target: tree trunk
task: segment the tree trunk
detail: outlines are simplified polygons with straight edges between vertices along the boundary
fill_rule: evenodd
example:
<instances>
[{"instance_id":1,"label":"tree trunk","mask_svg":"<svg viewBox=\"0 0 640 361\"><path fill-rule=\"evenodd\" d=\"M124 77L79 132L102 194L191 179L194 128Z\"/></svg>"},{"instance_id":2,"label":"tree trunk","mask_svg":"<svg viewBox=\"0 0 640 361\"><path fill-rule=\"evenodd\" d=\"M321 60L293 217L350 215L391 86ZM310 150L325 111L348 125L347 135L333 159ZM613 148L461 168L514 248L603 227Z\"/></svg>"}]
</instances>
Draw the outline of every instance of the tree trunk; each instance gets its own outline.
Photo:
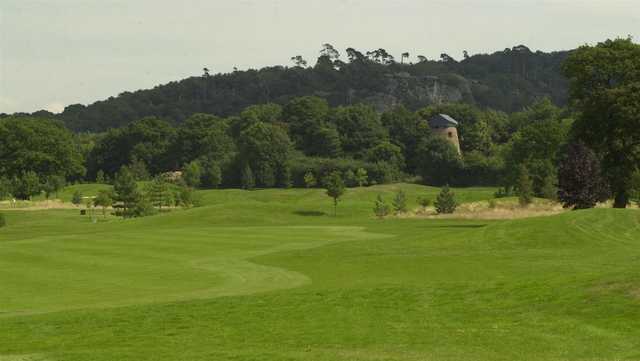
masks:
<instances>
[{"instance_id":1,"label":"tree trunk","mask_svg":"<svg viewBox=\"0 0 640 361\"><path fill-rule=\"evenodd\" d=\"M624 191L620 191L616 192L615 197L613 208L626 208L629 202L629 198L627 192L623 190Z\"/></svg>"}]
</instances>

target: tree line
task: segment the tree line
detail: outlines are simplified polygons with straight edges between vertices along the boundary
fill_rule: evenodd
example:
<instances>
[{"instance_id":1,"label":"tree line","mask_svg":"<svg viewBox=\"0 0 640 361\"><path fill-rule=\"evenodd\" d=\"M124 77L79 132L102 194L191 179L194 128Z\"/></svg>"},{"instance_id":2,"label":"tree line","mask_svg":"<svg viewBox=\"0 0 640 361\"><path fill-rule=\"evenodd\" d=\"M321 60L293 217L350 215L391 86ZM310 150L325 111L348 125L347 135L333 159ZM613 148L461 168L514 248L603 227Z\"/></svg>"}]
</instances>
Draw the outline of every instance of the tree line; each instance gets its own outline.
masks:
<instances>
[{"instance_id":1,"label":"tree line","mask_svg":"<svg viewBox=\"0 0 640 361\"><path fill-rule=\"evenodd\" d=\"M437 59L429 59L418 54L413 55L406 52L394 56L382 48L363 52L353 48L339 51L329 44L324 44L313 66L300 56L293 56L291 66L275 66L214 75L210 69L204 68L202 75L168 83L151 89L123 93L87 106L79 104L69 105L60 116L41 111L31 115L56 118L62 121L72 130L99 132L112 128L125 126L133 121L148 116L164 119L177 125L196 113L214 114L224 117L238 114L250 105L271 103L284 105L294 98L313 95L323 98L333 107L362 103L370 105L380 112L388 110L401 103L413 111L435 104L457 102L474 105L482 109L494 109L507 112L519 111L544 96L549 97L554 104L562 106L566 105L567 83L559 68L569 52L546 53L532 50L522 45L489 54L463 55L459 57L443 54Z\"/></svg>"},{"instance_id":2,"label":"tree line","mask_svg":"<svg viewBox=\"0 0 640 361\"><path fill-rule=\"evenodd\" d=\"M561 108L548 98L543 98L519 111L508 113L463 103L447 103L431 105L414 110L399 104L381 113L369 104L333 106L324 97L310 96L296 97L282 104L269 103L246 106L239 114L226 117L201 113L193 114L177 124L158 117L145 117L101 133L71 133L59 120L16 115L0 119L0 196L23 198L42 192L50 194L65 182L92 181L112 184L124 167L139 181L178 171L188 188L241 187L245 189L279 187L314 187L336 182L336 173L347 187L370 185L417 179L426 184L458 186L484 185L501 186L498 196L527 193L537 197L559 198L569 206L584 207L592 205L592 201L577 200L576 189L588 189L590 199L599 201L613 194L616 206L622 207L635 197L640 150L638 130L638 46L629 39L618 39L591 46L582 47L571 54L562 68L570 83L570 104ZM462 155L446 140L432 134L427 122L431 116L445 112L459 121ZM389 55L380 51L367 55L376 63L390 63ZM338 61L330 50L325 49L326 60ZM570 180L571 173L582 175ZM354 63L360 55L352 55Z\"/></svg>"}]
</instances>

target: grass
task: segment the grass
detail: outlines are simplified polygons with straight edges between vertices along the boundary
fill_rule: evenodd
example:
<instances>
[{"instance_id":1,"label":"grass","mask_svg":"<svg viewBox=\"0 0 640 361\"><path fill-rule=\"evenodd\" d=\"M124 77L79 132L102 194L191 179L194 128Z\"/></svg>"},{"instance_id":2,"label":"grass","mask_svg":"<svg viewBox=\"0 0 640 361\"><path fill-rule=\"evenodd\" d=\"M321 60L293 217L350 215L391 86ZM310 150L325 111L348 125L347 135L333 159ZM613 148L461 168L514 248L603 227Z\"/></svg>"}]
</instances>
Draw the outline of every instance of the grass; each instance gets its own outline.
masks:
<instances>
[{"instance_id":1,"label":"grass","mask_svg":"<svg viewBox=\"0 0 640 361\"><path fill-rule=\"evenodd\" d=\"M0 230L0 361L47 360L593 360L639 360L640 318L640 235L640 211L599 209L536 218L505 220L439 219L374 219L372 210L374 198L381 192L389 202L397 189L406 190L412 209L418 196L436 197L438 189L412 185L392 185L348 190L333 218L331 200L320 190L202 191L204 207L135 220L109 218L95 225L72 210L20 211L5 212L9 226ZM456 189L460 201L477 202L491 198L493 188Z\"/></svg>"}]
</instances>

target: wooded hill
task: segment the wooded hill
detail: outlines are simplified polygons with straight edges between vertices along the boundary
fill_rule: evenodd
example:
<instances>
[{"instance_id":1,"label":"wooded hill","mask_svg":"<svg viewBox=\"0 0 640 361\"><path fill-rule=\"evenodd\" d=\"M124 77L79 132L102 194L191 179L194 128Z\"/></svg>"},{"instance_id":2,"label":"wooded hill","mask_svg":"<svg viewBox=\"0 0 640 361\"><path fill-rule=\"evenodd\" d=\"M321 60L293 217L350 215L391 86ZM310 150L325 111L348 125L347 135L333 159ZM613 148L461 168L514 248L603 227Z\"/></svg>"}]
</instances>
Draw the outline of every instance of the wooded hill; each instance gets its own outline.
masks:
<instances>
[{"instance_id":1,"label":"wooded hill","mask_svg":"<svg viewBox=\"0 0 640 361\"><path fill-rule=\"evenodd\" d=\"M523 45L490 54L466 55L460 62L444 53L439 60L430 60L418 55L418 62L409 63L409 53L403 53L399 61L382 48L364 53L350 48L343 54L326 43L314 66L307 66L307 61L298 56L293 57L294 66L273 66L256 70L236 71L226 74L210 75L207 69L202 76L196 76L158 86L152 89L129 92L86 106L78 104L68 106L58 117L71 129L77 131L102 131L111 128L124 126L135 120L152 115L178 124L196 112L226 116L239 114L247 106L264 103L284 104L296 97L312 95L326 99L331 106L365 103L382 112L400 104L412 110L439 103L459 102L509 112L517 111L546 96L559 106L565 105L567 97L567 83L559 68L569 52L534 52Z\"/></svg>"}]
</instances>

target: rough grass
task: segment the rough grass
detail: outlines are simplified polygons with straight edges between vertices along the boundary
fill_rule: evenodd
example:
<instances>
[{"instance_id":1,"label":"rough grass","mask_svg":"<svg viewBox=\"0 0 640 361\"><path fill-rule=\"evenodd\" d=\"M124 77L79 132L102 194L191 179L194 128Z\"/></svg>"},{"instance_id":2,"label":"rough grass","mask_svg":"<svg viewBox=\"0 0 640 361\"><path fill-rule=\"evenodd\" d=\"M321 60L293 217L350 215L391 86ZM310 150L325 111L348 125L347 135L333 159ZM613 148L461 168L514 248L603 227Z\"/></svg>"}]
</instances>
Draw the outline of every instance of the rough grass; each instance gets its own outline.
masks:
<instances>
[{"instance_id":1,"label":"rough grass","mask_svg":"<svg viewBox=\"0 0 640 361\"><path fill-rule=\"evenodd\" d=\"M640 360L640 301L635 293L640 287L638 264L640 257L640 212L633 210L596 209L535 218L501 220L372 218L373 199L381 192L390 201L394 191L403 188L414 209L417 196L437 194L438 189L409 185L396 185L349 190L333 218L331 200L320 190L204 191L205 207L128 221L110 218L95 225L71 210L24 211L8 212L9 227L0 230L0 360L482 360ZM490 199L493 189L457 189L456 193L468 203Z\"/></svg>"}]
</instances>

